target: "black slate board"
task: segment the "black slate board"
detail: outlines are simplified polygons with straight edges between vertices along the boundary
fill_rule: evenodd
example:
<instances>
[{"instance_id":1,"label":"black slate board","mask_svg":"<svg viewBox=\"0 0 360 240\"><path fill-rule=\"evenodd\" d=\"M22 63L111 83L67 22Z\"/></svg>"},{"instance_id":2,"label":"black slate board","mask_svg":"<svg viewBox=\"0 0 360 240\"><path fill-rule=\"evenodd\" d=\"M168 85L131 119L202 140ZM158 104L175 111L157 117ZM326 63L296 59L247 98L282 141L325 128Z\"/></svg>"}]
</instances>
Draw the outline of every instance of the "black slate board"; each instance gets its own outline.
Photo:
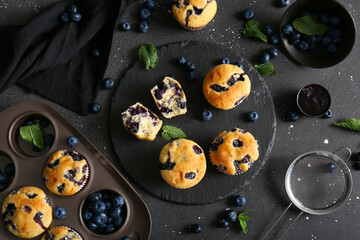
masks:
<instances>
[{"instance_id":1,"label":"black slate board","mask_svg":"<svg viewBox=\"0 0 360 240\"><path fill-rule=\"evenodd\" d=\"M275 110L270 92L265 82L254 68L235 52L214 44L203 42L179 42L158 47L159 62L157 67L146 71L138 61L128 70L115 91L110 114L110 127L113 146L121 164L130 178L148 192L158 198L172 202L187 204L208 204L225 198L238 192L249 183L259 172L264 165L269 156L275 139L276 125ZM188 138L196 142L204 149L207 159L207 172L201 182L192 188L184 190L176 189L166 184L161 177L159 171L158 157L163 146L169 142L161 138L161 130L155 140L151 142L138 140L126 131L122 125L121 113L136 102L140 102L157 114L163 121L163 125L171 125L181 128L186 133ZM218 64L223 57L228 57L232 62L241 61L252 82L252 88L249 97L235 109L225 111L213 108L207 102L202 93L202 81L209 70ZM260 154L259 158L246 173L236 176L229 176L219 173L209 160L209 150L211 142L222 130L238 127L251 132L258 141ZM168 74L173 75L181 84L186 94L188 111L185 115L178 116L168 120L162 116L150 94L150 89L161 81ZM189 61L193 61L196 65L197 81L193 83L187 82L187 71L176 63L179 56L183 56ZM210 121L204 122L199 119L203 108L210 109L213 113L213 117ZM257 111L261 117L254 123L248 122L246 117L248 112L253 110Z\"/></svg>"}]
</instances>

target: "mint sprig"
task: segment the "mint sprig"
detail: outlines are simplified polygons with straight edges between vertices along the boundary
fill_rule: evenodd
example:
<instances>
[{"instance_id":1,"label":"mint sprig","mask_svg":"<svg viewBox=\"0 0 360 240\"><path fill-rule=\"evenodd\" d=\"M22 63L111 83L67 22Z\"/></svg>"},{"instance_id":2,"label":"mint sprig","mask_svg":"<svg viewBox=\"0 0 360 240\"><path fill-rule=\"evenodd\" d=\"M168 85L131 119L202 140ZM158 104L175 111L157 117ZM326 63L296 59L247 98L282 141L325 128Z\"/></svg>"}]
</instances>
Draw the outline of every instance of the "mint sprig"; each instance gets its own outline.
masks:
<instances>
[{"instance_id":1,"label":"mint sprig","mask_svg":"<svg viewBox=\"0 0 360 240\"><path fill-rule=\"evenodd\" d=\"M260 74L261 75L268 75L270 74L277 75L277 73L274 68L273 64L270 61L265 64L255 64L254 66Z\"/></svg>"},{"instance_id":2,"label":"mint sprig","mask_svg":"<svg viewBox=\"0 0 360 240\"><path fill-rule=\"evenodd\" d=\"M250 210L243 212L238 215L238 219L241 227L244 233L247 234L248 230L247 223L248 220L249 222L249 217L244 215L246 214L253 211L254 210Z\"/></svg>"},{"instance_id":3,"label":"mint sprig","mask_svg":"<svg viewBox=\"0 0 360 240\"><path fill-rule=\"evenodd\" d=\"M349 118L347 119L341 120L334 123L332 124L335 126L346 128L351 130L360 131L360 119L353 118Z\"/></svg>"},{"instance_id":4,"label":"mint sprig","mask_svg":"<svg viewBox=\"0 0 360 240\"><path fill-rule=\"evenodd\" d=\"M321 35L325 34L328 30L328 25L322 23L313 15L308 15L294 19L292 23L293 27L298 31L309 36L317 35Z\"/></svg>"},{"instance_id":5,"label":"mint sprig","mask_svg":"<svg viewBox=\"0 0 360 240\"><path fill-rule=\"evenodd\" d=\"M155 68L157 65L159 60L158 58L157 51L155 47L152 43L142 45L139 49L139 54L138 52L139 58L144 68L147 70L150 68Z\"/></svg>"},{"instance_id":6,"label":"mint sprig","mask_svg":"<svg viewBox=\"0 0 360 240\"><path fill-rule=\"evenodd\" d=\"M164 140L178 139L185 138L187 137L185 133L179 128L172 126L168 125L164 125L162 128L162 138L166 139Z\"/></svg>"},{"instance_id":7,"label":"mint sprig","mask_svg":"<svg viewBox=\"0 0 360 240\"><path fill-rule=\"evenodd\" d=\"M266 35L262 33L262 24L258 21L254 19L251 19L245 23L245 29L243 29L243 33L246 38L252 37L256 37L267 43L267 37Z\"/></svg>"},{"instance_id":8,"label":"mint sprig","mask_svg":"<svg viewBox=\"0 0 360 240\"><path fill-rule=\"evenodd\" d=\"M37 124L32 124L34 125L24 126L20 127L20 134L23 139L28 142L32 143L41 150L45 149L44 148L44 140L43 133L39 125Z\"/></svg>"}]
</instances>

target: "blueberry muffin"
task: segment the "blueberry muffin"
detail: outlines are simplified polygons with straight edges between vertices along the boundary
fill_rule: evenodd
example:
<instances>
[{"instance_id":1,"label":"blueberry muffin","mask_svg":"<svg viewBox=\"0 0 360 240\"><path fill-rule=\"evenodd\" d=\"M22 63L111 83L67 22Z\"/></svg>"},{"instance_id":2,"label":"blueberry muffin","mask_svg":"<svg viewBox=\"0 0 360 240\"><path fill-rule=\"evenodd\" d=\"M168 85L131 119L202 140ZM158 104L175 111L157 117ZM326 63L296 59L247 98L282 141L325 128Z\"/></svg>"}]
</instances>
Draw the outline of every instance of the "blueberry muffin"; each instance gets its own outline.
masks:
<instances>
[{"instance_id":1,"label":"blueberry muffin","mask_svg":"<svg viewBox=\"0 0 360 240\"><path fill-rule=\"evenodd\" d=\"M251 84L250 80L247 74L240 68L234 65L230 64L222 64L214 67L206 76L203 83L203 92L205 97L210 104L216 108L226 110L231 109L237 106L250 94Z\"/></svg>"},{"instance_id":2,"label":"blueberry muffin","mask_svg":"<svg viewBox=\"0 0 360 240\"><path fill-rule=\"evenodd\" d=\"M179 139L171 142L164 146L160 153L159 159L160 163L160 172L163 179L170 185L175 188L182 189L186 189L194 186L199 183L204 176L206 171L206 160L205 155L201 147L193 141L185 139Z\"/></svg>"},{"instance_id":3,"label":"blueberry muffin","mask_svg":"<svg viewBox=\"0 0 360 240\"><path fill-rule=\"evenodd\" d=\"M41 239L42 240L82 240L82 238L79 233L78 233L74 230L68 227L64 226L58 226L60 227L55 227L50 229Z\"/></svg>"},{"instance_id":4,"label":"blueberry muffin","mask_svg":"<svg viewBox=\"0 0 360 240\"><path fill-rule=\"evenodd\" d=\"M59 150L51 155L46 164L43 171L43 177L45 184L49 190L55 194L63 196L71 196L75 194L81 190L86 184L87 180L89 176L89 167L87 162L84 156L80 154L75 151L69 150Z\"/></svg>"},{"instance_id":5,"label":"blueberry muffin","mask_svg":"<svg viewBox=\"0 0 360 240\"><path fill-rule=\"evenodd\" d=\"M230 175L237 175L241 173L246 172L250 168L254 161L258 159L259 155L258 148L258 144L252 134L246 131L239 128L233 128L233 129L224 131L219 134L213 141L210 148L210 158L213 165L217 166L217 169L221 172Z\"/></svg>"},{"instance_id":6,"label":"blueberry muffin","mask_svg":"<svg viewBox=\"0 0 360 240\"><path fill-rule=\"evenodd\" d=\"M137 103L131 106L125 111L122 114L123 125L128 132L136 136L138 139L143 140L153 141L156 137L157 133L158 133L162 126L162 122L157 115L152 112L152 111L141 104L141 103L137 102Z\"/></svg>"},{"instance_id":7,"label":"blueberry muffin","mask_svg":"<svg viewBox=\"0 0 360 240\"><path fill-rule=\"evenodd\" d=\"M27 186L11 192L4 200L2 206L2 214L5 226L11 233L20 238L33 238L43 233L48 228L52 221L52 208L46 195L40 188L29 186Z\"/></svg>"},{"instance_id":8,"label":"blueberry muffin","mask_svg":"<svg viewBox=\"0 0 360 240\"><path fill-rule=\"evenodd\" d=\"M172 6L172 12L174 17L179 23L183 27L188 30L194 31L199 30L205 27L214 17L217 11L217 2L214 0L174 0Z\"/></svg>"},{"instance_id":9,"label":"blueberry muffin","mask_svg":"<svg viewBox=\"0 0 360 240\"><path fill-rule=\"evenodd\" d=\"M151 89L151 93L159 110L165 118L170 118L187 113L186 101L186 97L184 92L179 82L174 79L170 77L165 77L161 84L155 86Z\"/></svg>"}]
</instances>

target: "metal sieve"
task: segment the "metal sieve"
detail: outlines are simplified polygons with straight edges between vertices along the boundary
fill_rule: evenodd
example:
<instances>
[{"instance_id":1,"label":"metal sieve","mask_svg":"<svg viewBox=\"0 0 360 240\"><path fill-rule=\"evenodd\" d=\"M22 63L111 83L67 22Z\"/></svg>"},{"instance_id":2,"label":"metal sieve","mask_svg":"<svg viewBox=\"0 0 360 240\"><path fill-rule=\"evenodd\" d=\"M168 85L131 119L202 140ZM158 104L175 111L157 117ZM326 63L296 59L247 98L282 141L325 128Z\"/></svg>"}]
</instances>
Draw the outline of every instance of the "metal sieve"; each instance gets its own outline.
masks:
<instances>
[{"instance_id":1,"label":"metal sieve","mask_svg":"<svg viewBox=\"0 0 360 240\"><path fill-rule=\"evenodd\" d=\"M291 201L289 205L261 239L265 239L282 217L293 204L301 210L301 211L292 223L286 229L279 239L281 239L301 215L304 212L311 214L318 215L328 214L337 210L346 203L349 197L352 189L352 178L350 170L346 164L351 155L351 150L348 148L341 148L333 153L321 150L308 152L299 156L290 164L285 177L285 185L286 191ZM335 153L341 150L348 150L349 155L345 162L338 156Z\"/></svg>"}]
</instances>

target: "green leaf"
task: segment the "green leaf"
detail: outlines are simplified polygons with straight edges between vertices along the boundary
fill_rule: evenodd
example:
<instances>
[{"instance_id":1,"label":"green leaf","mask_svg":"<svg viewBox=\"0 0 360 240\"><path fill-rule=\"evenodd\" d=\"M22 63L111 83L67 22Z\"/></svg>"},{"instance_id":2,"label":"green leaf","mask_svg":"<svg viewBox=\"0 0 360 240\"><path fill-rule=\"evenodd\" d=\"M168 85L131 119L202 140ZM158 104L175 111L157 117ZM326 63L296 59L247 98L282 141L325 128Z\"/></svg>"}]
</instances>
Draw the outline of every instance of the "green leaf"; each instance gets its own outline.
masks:
<instances>
[{"instance_id":1,"label":"green leaf","mask_svg":"<svg viewBox=\"0 0 360 240\"><path fill-rule=\"evenodd\" d=\"M167 125L166 125L162 127L162 137L166 140L176 139L185 138L187 137L185 133L179 128L173 126Z\"/></svg>"},{"instance_id":2,"label":"green leaf","mask_svg":"<svg viewBox=\"0 0 360 240\"><path fill-rule=\"evenodd\" d=\"M244 233L247 234L248 230L248 228L246 222L247 221L240 220L240 225Z\"/></svg>"},{"instance_id":3,"label":"green leaf","mask_svg":"<svg viewBox=\"0 0 360 240\"><path fill-rule=\"evenodd\" d=\"M20 134L23 139L28 142L32 143L36 146L41 150L45 149L44 148L44 140L43 133L39 125L38 124L34 124L32 125L20 127Z\"/></svg>"},{"instance_id":4,"label":"green leaf","mask_svg":"<svg viewBox=\"0 0 360 240\"><path fill-rule=\"evenodd\" d=\"M262 33L261 28L262 30L262 26L260 22L254 19L251 19L245 23L245 28L243 31L243 33L246 38L252 37L256 37L262 40L262 41L267 42L267 37L266 35Z\"/></svg>"},{"instance_id":5,"label":"green leaf","mask_svg":"<svg viewBox=\"0 0 360 240\"><path fill-rule=\"evenodd\" d=\"M238 219L241 227L244 233L246 234L248 231L247 223L245 222L249 221L249 217L244 215L250 212L252 212L252 210L248 210L248 211L243 212L238 215Z\"/></svg>"},{"instance_id":6,"label":"green leaf","mask_svg":"<svg viewBox=\"0 0 360 240\"><path fill-rule=\"evenodd\" d=\"M346 128L351 130L360 131L360 119L353 118L349 118L347 119L343 119L345 120L338 121L332 124L335 126Z\"/></svg>"},{"instance_id":7,"label":"green leaf","mask_svg":"<svg viewBox=\"0 0 360 240\"><path fill-rule=\"evenodd\" d=\"M159 58L158 60L158 57L156 47L151 43L143 45L139 48L139 54L138 52L139 58L144 68L147 70L150 68L154 68L157 66Z\"/></svg>"},{"instance_id":8,"label":"green leaf","mask_svg":"<svg viewBox=\"0 0 360 240\"><path fill-rule=\"evenodd\" d=\"M260 74L261 75L267 75L272 74L276 76L277 74L277 73L274 68L273 64L270 61L265 64L255 64L254 66Z\"/></svg>"},{"instance_id":9,"label":"green leaf","mask_svg":"<svg viewBox=\"0 0 360 240\"><path fill-rule=\"evenodd\" d=\"M299 32L310 36L315 35L321 35L325 34L328 30L328 25L321 23L315 16L311 15L308 15L294 19L292 23L293 27Z\"/></svg>"}]
</instances>

